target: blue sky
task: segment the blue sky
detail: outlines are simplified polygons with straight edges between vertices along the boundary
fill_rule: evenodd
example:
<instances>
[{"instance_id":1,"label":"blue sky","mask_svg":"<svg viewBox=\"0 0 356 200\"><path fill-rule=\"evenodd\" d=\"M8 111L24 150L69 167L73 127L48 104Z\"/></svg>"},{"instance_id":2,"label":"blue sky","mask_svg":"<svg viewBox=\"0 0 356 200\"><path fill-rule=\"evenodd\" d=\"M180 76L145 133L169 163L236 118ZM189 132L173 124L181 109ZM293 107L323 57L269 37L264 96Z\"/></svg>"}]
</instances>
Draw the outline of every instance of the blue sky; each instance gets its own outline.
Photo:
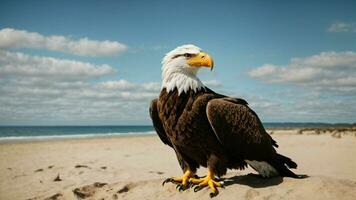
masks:
<instances>
[{"instance_id":1,"label":"blue sky","mask_svg":"<svg viewBox=\"0 0 356 200\"><path fill-rule=\"evenodd\" d=\"M356 1L268 1L99 1L1 1L0 12L0 51L3 55L0 65L0 90L2 94L0 98L0 124L49 125L111 124L150 124L147 112L149 101L159 92L160 76L160 62L165 53L179 45L193 43L212 55L216 66L213 72L202 70L200 76L213 90L231 95L245 98L265 122L356 122L356 106L354 102L356 95L356 16ZM72 63L68 69L61 64L48 66L48 58L52 58L59 63L64 60L89 64L94 66L84 68ZM73 47L79 41L84 38L95 43L92 49L83 44ZM59 44L53 39L54 35L66 38ZM42 63L43 67L39 68L25 62L34 63ZM106 64L110 69L99 72L95 69L104 69ZM109 41L108 46L98 47L105 41ZM49 69L60 75L50 75ZM78 73L67 74L79 69ZM109 51L102 53L101 48Z\"/></svg>"}]
</instances>

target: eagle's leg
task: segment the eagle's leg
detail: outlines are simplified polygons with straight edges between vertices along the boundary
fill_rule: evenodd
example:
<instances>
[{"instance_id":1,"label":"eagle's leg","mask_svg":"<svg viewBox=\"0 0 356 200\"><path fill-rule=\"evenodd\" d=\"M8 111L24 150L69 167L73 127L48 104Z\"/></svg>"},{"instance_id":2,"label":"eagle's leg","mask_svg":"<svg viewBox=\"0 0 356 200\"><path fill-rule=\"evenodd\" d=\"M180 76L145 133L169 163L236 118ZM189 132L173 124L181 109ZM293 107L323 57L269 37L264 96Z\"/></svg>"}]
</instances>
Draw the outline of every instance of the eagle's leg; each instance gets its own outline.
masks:
<instances>
[{"instance_id":1,"label":"eagle's leg","mask_svg":"<svg viewBox=\"0 0 356 200\"><path fill-rule=\"evenodd\" d=\"M219 182L214 180L215 178L214 172L210 169L208 169L208 172L206 177L202 178L197 178L199 179L194 178L190 178L189 181L190 182L193 184L197 184L198 185L194 187L194 192L196 192L207 186L209 186L211 192L210 193L210 197L213 197L217 195L218 193L217 187L224 187L223 182Z\"/></svg>"},{"instance_id":2,"label":"eagle's leg","mask_svg":"<svg viewBox=\"0 0 356 200\"><path fill-rule=\"evenodd\" d=\"M173 177L165 179L162 184L163 186L166 183L171 182L177 184L177 189L180 191L186 190L190 185L189 179L193 177L194 175L194 173L188 169L189 170L186 170L184 174L180 177Z\"/></svg>"}]
</instances>

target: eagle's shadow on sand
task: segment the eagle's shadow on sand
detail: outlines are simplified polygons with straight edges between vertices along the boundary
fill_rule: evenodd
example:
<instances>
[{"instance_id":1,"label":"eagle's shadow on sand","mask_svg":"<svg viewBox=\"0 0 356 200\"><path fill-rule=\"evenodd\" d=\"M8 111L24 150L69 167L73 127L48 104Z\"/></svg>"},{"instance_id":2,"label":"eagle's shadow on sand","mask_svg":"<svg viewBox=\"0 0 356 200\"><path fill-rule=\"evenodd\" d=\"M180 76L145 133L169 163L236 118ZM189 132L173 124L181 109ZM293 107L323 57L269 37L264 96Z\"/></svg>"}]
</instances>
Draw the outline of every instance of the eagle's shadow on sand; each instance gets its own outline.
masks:
<instances>
[{"instance_id":1,"label":"eagle's shadow on sand","mask_svg":"<svg viewBox=\"0 0 356 200\"><path fill-rule=\"evenodd\" d=\"M239 175L228 178L224 178L220 180L224 181L224 186L228 186L236 184L242 185L246 185L255 188L260 188L278 185L282 183L283 181L283 177L263 178L262 176L255 174L250 174L252 173L245 175Z\"/></svg>"}]
</instances>

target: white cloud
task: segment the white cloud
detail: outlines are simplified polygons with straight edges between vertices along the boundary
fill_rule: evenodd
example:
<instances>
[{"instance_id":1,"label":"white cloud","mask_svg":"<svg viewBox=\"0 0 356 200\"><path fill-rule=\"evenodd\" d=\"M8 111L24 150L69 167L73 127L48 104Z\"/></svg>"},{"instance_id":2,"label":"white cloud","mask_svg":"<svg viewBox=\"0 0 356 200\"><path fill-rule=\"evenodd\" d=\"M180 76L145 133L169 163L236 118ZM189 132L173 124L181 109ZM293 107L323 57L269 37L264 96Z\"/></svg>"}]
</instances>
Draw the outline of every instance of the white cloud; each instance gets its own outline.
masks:
<instances>
[{"instance_id":1,"label":"white cloud","mask_svg":"<svg viewBox=\"0 0 356 200\"><path fill-rule=\"evenodd\" d=\"M119 80L117 81L108 81L98 84L98 88L102 89L117 90L138 90L155 91L159 91L161 87L161 84L156 82L150 82L143 84L136 83L132 83L126 80Z\"/></svg>"},{"instance_id":2,"label":"white cloud","mask_svg":"<svg viewBox=\"0 0 356 200\"><path fill-rule=\"evenodd\" d=\"M92 77L99 77L104 75L113 74L115 70L110 66L105 64L103 65L96 65L89 63L72 60L59 59L51 57L32 56L18 52L16 53L5 51L0 51L0 78L6 76L26 76L26 78L31 77L43 77L45 76L57 79L84 79Z\"/></svg>"},{"instance_id":3,"label":"white cloud","mask_svg":"<svg viewBox=\"0 0 356 200\"><path fill-rule=\"evenodd\" d=\"M53 51L57 51L66 53L71 54L83 56L110 56L119 54L124 52L127 50L127 46L119 42L106 40L104 41L91 40L87 38L81 38L78 40L74 40L70 37L55 35L49 36L45 36L35 32L29 32L25 30L18 30L9 28L5 28L0 30L0 48L8 49L11 48L40 48L47 49Z\"/></svg>"},{"instance_id":4,"label":"white cloud","mask_svg":"<svg viewBox=\"0 0 356 200\"><path fill-rule=\"evenodd\" d=\"M213 80L215 79L211 80L202 81L204 85L206 85L208 87L217 87L221 86L221 83L217 80Z\"/></svg>"},{"instance_id":5,"label":"white cloud","mask_svg":"<svg viewBox=\"0 0 356 200\"><path fill-rule=\"evenodd\" d=\"M98 85L99 88L103 89L107 89L114 90L114 89L119 90L131 90L136 88L136 85L127 81L128 80L121 80L117 81L109 81L103 82L99 84Z\"/></svg>"},{"instance_id":6,"label":"white cloud","mask_svg":"<svg viewBox=\"0 0 356 200\"><path fill-rule=\"evenodd\" d=\"M249 75L254 78L263 80L264 82L283 85L284 86L280 88L265 84L263 92L258 93L260 96L250 98L252 107L259 113L262 119L268 119L268 121L288 121L311 122L348 122L353 123L356 118L356 107L355 103L356 93L356 52L349 51L345 52L325 52L307 57L301 58L292 58L288 64L279 66L279 65L266 64L249 71Z\"/></svg>"},{"instance_id":7,"label":"white cloud","mask_svg":"<svg viewBox=\"0 0 356 200\"><path fill-rule=\"evenodd\" d=\"M258 78L270 83L282 83L293 84L320 90L330 90L342 92L356 92L356 52L349 51L345 52L323 52L319 54L304 58L295 58L291 59L290 63L284 66L279 66L270 64L266 64L253 70L249 71L249 75L254 78Z\"/></svg>"},{"instance_id":8,"label":"white cloud","mask_svg":"<svg viewBox=\"0 0 356 200\"><path fill-rule=\"evenodd\" d=\"M261 77L274 74L275 73L277 69L276 70L276 66L270 64L266 64L256 69L251 70L249 73L250 76L255 77Z\"/></svg>"},{"instance_id":9,"label":"white cloud","mask_svg":"<svg viewBox=\"0 0 356 200\"><path fill-rule=\"evenodd\" d=\"M340 22L336 22L336 23L331 24L329 28L326 30L329 32L355 32L355 28L353 24L351 23Z\"/></svg>"},{"instance_id":10,"label":"white cloud","mask_svg":"<svg viewBox=\"0 0 356 200\"><path fill-rule=\"evenodd\" d=\"M89 63L45 57L32 56L25 54L0 51L0 124L43 124L47 125L52 124L99 124L142 123L149 119L148 112L149 102L159 95L160 83L151 82L147 83L137 83L124 80L113 81L109 80L102 81L100 78L107 75L113 75L114 71L110 65L96 65Z\"/></svg>"}]
</instances>

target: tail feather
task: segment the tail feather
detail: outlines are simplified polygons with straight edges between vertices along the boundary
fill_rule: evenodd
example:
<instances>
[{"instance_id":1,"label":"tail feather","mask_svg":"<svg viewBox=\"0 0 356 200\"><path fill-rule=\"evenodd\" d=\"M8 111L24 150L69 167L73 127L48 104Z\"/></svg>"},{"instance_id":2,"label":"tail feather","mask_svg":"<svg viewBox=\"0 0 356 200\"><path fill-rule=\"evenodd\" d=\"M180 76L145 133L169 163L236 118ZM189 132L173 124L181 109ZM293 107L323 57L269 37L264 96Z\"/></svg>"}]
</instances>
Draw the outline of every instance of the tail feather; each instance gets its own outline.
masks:
<instances>
[{"instance_id":1,"label":"tail feather","mask_svg":"<svg viewBox=\"0 0 356 200\"><path fill-rule=\"evenodd\" d=\"M303 178L303 176L295 174L295 173L288 169L291 168L296 168L297 166L297 164L289 158L285 156L279 154L275 154L277 155L272 159L267 162L274 167L279 173L282 176L296 178Z\"/></svg>"},{"instance_id":2,"label":"tail feather","mask_svg":"<svg viewBox=\"0 0 356 200\"><path fill-rule=\"evenodd\" d=\"M297 168L297 164L289 158L280 154L277 154L277 160L278 158L281 162L286 164L289 168L293 168L295 169Z\"/></svg>"}]
</instances>

